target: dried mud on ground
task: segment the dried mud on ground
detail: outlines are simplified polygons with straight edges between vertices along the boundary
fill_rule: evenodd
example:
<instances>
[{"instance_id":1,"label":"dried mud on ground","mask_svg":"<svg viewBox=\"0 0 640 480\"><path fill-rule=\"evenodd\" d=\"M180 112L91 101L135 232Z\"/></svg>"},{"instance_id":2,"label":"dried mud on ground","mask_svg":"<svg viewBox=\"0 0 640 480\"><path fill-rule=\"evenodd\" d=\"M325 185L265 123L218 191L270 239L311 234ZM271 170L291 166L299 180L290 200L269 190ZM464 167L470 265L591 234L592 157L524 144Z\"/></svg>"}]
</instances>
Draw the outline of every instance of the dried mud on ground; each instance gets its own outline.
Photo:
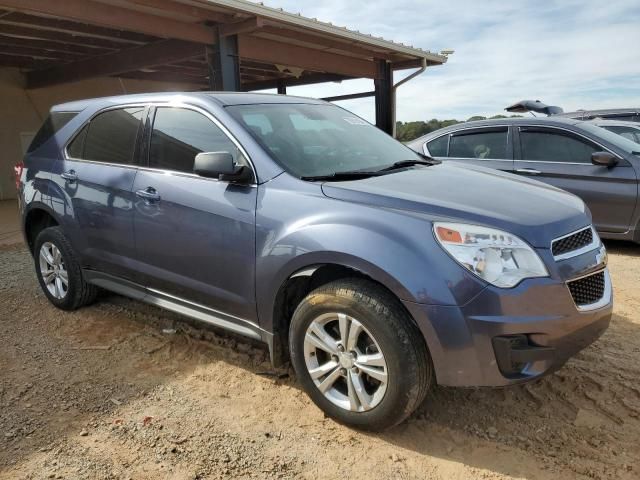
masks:
<instances>
[{"instance_id":1,"label":"dried mud on ground","mask_svg":"<svg viewBox=\"0 0 640 480\"><path fill-rule=\"evenodd\" d=\"M615 290L615 314L609 331L555 374L532 384L504 389L436 389L408 421L384 434L367 434L348 429L325 418L298 387L291 371L272 372L263 347L191 325L169 313L107 293L94 305L73 313L58 311L48 303L37 285L30 257L22 245L0 247L0 478L133 479L256 478L366 478L370 479L567 478L639 479L640 473L640 246L609 242L610 264ZM162 329L176 327L176 334L165 334Z\"/></svg>"}]
</instances>

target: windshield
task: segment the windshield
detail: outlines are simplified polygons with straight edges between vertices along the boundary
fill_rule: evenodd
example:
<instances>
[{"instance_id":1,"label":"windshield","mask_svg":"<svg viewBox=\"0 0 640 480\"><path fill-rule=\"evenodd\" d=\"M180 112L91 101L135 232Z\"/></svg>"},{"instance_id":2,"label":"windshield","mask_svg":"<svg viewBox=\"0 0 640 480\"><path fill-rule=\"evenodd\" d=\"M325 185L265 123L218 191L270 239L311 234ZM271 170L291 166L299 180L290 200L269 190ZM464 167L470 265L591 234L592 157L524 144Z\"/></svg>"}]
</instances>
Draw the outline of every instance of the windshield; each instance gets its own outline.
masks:
<instances>
[{"instance_id":1,"label":"windshield","mask_svg":"<svg viewBox=\"0 0 640 480\"><path fill-rule=\"evenodd\" d=\"M228 110L272 156L285 170L299 177L316 177L356 171L377 171L405 160L422 160L417 154L364 120L337 106L318 104L260 104L228 106Z\"/></svg>"},{"instance_id":2,"label":"windshield","mask_svg":"<svg viewBox=\"0 0 640 480\"><path fill-rule=\"evenodd\" d=\"M640 155L640 144L634 142L622 136L598 126L584 122L576 126L608 142L628 153L636 155Z\"/></svg>"}]
</instances>

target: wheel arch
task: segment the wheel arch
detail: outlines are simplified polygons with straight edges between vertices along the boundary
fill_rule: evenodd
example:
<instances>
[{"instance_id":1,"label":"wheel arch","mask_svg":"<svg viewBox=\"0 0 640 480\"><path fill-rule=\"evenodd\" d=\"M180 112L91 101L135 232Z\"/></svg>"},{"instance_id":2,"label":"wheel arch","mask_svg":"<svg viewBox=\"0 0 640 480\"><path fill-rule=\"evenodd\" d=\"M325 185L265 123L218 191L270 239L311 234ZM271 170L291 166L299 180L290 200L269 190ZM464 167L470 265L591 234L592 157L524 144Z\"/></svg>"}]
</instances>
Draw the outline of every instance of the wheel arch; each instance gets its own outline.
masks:
<instances>
[{"instance_id":1,"label":"wheel arch","mask_svg":"<svg viewBox=\"0 0 640 480\"><path fill-rule=\"evenodd\" d=\"M23 228L25 238L30 252L33 254L33 250L36 238L43 229L53 226L57 226L61 224L55 213L48 207L44 204L38 203L39 204L30 205L24 215Z\"/></svg>"},{"instance_id":2,"label":"wheel arch","mask_svg":"<svg viewBox=\"0 0 640 480\"><path fill-rule=\"evenodd\" d=\"M365 265L354 265L355 262L347 262L325 261L323 262L312 262L303 266L299 266L282 280L273 298L270 322L270 329L273 334L271 347L271 358L274 365L278 366L283 364L289 359L288 345L289 327L294 311L306 295L317 288L333 281L348 278L359 278L364 279L382 288L390 294L404 311L409 319L417 326L417 322L402 303L401 299L408 293L395 279L391 280L385 275L381 275L374 269L367 269Z\"/></svg>"}]
</instances>

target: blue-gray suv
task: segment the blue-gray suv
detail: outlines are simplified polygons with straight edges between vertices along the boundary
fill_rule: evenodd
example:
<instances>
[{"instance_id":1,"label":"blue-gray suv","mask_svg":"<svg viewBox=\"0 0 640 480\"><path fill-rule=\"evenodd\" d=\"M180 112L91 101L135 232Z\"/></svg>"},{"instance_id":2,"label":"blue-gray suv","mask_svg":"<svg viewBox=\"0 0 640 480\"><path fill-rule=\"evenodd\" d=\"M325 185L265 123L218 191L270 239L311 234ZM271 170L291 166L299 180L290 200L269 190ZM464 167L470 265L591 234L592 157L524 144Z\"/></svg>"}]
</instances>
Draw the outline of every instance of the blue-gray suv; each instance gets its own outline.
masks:
<instances>
[{"instance_id":1,"label":"blue-gray suv","mask_svg":"<svg viewBox=\"0 0 640 480\"><path fill-rule=\"evenodd\" d=\"M266 343L275 366L290 360L304 389L319 407L336 420L360 428L377 430L393 426L411 414L435 383L452 386L501 386L530 380L553 371L606 330L612 311L612 289L604 250L584 203L576 196L543 184L490 169L439 162L417 154L348 111L322 101L277 95L226 93L173 93L123 96L72 102L54 107L16 171L24 233L43 292L55 306L69 311L91 303L100 287Z\"/></svg>"}]
</instances>

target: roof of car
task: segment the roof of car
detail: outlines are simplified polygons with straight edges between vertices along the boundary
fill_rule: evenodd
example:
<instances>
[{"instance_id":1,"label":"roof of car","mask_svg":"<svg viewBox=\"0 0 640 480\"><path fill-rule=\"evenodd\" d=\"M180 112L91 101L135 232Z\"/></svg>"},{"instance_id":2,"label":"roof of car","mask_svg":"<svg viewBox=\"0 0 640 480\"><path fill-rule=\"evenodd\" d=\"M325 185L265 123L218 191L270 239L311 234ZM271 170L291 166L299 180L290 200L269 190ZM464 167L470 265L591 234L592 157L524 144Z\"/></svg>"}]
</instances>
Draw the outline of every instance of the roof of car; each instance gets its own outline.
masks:
<instances>
[{"instance_id":1,"label":"roof of car","mask_svg":"<svg viewBox=\"0 0 640 480\"><path fill-rule=\"evenodd\" d=\"M556 115L558 116L574 118L578 119L588 117L586 118L596 117L602 115L613 115L636 114L640 114L640 107L630 107L626 108L601 109L595 110L581 110L570 112L564 112Z\"/></svg>"},{"instance_id":2,"label":"roof of car","mask_svg":"<svg viewBox=\"0 0 640 480\"><path fill-rule=\"evenodd\" d=\"M262 93L222 92L165 92L157 93L134 94L92 98L80 100L59 104L52 107L52 111L80 111L92 105L99 104L116 106L122 104L157 102L168 102L182 100L197 99L201 100L206 99L213 100L223 106L233 105L299 103L314 104L326 104L321 100L304 97Z\"/></svg>"},{"instance_id":3,"label":"roof of car","mask_svg":"<svg viewBox=\"0 0 640 480\"><path fill-rule=\"evenodd\" d=\"M446 127L437 130L426 134L408 143L410 144L422 142L449 132L478 127L514 125L534 125L567 126L571 126L582 123L584 121L568 118L559 118L555 116L551 117L538 117L527 116L523 117L518 117L482 120L465 122L456 124Z\"/></svg>"}]
</instances>

